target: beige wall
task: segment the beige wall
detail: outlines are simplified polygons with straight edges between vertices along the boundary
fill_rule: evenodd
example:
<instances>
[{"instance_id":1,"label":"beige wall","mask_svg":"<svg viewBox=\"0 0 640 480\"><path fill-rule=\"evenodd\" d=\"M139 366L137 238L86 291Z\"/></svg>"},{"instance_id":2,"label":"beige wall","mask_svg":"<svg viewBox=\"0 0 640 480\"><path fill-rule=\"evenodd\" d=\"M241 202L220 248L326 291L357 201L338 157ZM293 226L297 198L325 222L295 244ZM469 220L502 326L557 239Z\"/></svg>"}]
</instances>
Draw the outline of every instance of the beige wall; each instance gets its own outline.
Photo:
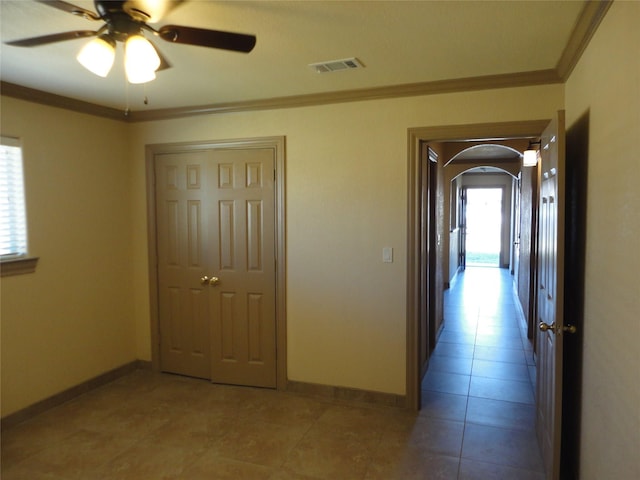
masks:
<instances>
[{"instance_id":1,"label":"beige wall","mask_svg":"<svg viewBox=\"0 0 640 480\"><path fill-rule=\"evenodd\" d=\"M126 124L2 97L1 112L1 130L3 135L19 137L23 144L30 252L40 258L36 273L2 278L0 282L1 306L1 411L3 416L136 359L131 287L131 194Z\"/></svg>"},{"instance_id":2,"label":"beige wall","mask_svg":"<svg viewBox=\"0 0 640 480\"><path fill-rule=\"evenodd\" d=\"M134 266L135 303L138 358L150 359L149 319L146 250L146 209L144 148L147 144L286 135L286 167L288 376L290 380L357 388L399 394L405 394L406 331L407 129L415 127L525 120L550 118L564 103L562 85L545 86L362 102L268 111L195 117L131 125L131 156L135 168L133 174L134 251L137 260ZM383 246L394 247L394 264L382 263Z\"/></svg>"},{"instance_id":3,"label":"beige wall","mask_svg":"<svg viewBox=\"0 0 640 480\"><path fill-rule=\"evenodd\" d=\"M401 394L405 392L407 129L412 127L550 118L563 104L563 86L554 85L233 114L206 116L128 125L3 97L2 133L24 138L30 235L33 253L42 257L36 274L2 279L2 412L3 416L134 359L150 360L150 328L146 217L145 144L283 135L288 139L286 162L288 377L293 380ZM394 264L381 263L383 246L394 247Z\"/></svg>"},{"instance_id":4,"label":"beige wall","mask_svg":"<svg viewBox=\"0 0 640 480\"><path fill-rule=\"evenodd\" d=\"M583 385L581 478L585 480L609 478L622 479L640 478L640 350L637 345L640 338L640 297L638 240L640 236L640 183L638 145L640 137L640 38L640 2L614 2L566 85L566 102L567 124L569 128L586 112L589 116L587 229Z\"/></svg>"}]
</instances>

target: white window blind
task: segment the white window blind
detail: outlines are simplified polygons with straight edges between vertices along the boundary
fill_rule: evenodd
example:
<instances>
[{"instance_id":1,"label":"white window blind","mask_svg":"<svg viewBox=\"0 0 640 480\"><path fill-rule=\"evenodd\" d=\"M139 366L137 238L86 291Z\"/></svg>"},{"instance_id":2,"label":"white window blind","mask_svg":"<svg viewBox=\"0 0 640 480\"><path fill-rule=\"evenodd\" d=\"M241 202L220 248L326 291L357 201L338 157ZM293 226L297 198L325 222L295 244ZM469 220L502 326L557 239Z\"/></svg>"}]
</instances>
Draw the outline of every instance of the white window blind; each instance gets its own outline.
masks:
<instances>
[{"instance_id":1,"label":"white window blind","mask_svg":"<svg viewBox=\"0 0 640 480\"><path fill-rule=\"evenodd\" d=\"M26 215L24 193L22 150L18 139L1 136L0 141L0 258L6 258L23 256L27 254L27 238Z\"/></svg>"}]
</instances>

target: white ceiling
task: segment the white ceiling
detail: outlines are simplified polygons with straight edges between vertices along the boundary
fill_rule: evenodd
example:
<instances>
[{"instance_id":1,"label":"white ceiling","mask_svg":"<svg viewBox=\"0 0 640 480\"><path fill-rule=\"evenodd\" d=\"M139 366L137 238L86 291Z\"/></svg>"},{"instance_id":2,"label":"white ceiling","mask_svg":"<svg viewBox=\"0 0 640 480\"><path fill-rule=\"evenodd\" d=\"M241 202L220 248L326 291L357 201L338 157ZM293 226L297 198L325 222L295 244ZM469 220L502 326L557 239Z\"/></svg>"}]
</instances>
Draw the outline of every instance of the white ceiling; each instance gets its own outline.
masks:
<instances>
[{"instance_id":1,"label":"white ceiling","mask_svg":"<svg viewBox=\"0 0 640 480\"><path fill-rule=\"evenodd\" d=\"M173 24L254 34L258 37L255 49L247 54L170 43L157 39L153 41L174 67L158 73L156 80L144 86L127 86L124 77L121 45L113 69L106 79L93 75L76 62L75 55L88 40L82 39L29 48L0 45L2 81L119 109L130 103L131 110L157 109L222 104L255 100L502 74L555 69L586 1L581 0L525 1L418 1L310 1L221 1L185 0L154 26ZM0 0L1 42L73 30L97 30L102 23L89 21L30 0ZM315 73L308 64L356 56L365 65L364 69L321 74ZM95 12L93 1L77 0L70 2ZM149 99L147 107L142 103L145 93Z\"/></svg>"}]
</instances>

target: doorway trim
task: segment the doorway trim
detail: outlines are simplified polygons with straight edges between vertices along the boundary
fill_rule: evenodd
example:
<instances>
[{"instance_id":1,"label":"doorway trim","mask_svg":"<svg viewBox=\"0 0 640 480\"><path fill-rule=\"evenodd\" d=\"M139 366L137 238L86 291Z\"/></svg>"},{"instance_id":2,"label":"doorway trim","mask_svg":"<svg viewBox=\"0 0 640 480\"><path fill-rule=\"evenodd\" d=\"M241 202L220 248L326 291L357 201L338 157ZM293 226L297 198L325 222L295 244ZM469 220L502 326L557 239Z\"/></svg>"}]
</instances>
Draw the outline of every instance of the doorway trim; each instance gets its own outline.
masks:
<instances>
[{"instance_id":1,"label":"doorway trim","mask_svg":"<svg viewBox=\"0 0 640 480\"><path fill-rule=\"evenodd\" d=\"M539 136L548 124L550 119L521 121L410 128L408 134L407 247L406 344L406 404L409 409L420 410L420 375L419 354L420 350L419 325L420 318L421 272L418 260L420 255L421 183L420 175L421 145L428 142L480 140L484 141Z\"/></svg>"},{"instance_id":2,"label":"doorway trim","mask_svg":"<svg viewBox=\"0 0 640 480\"><path fill-rule=\"evenodd\" d=\"M285 390L287 386L286 299L286 281L285 170L285 137L281 136L267 137L158 144L148 144L145 148L147 203L147 230L151 342L152 369L160 372L160 334L159 327L157 257L155 195L155 164L154 159L157 154L185 152L216 149L274 149L275 219L274 231L275 235L276 285L276 380L276 390Z\"/></svg>"}]
</instances>

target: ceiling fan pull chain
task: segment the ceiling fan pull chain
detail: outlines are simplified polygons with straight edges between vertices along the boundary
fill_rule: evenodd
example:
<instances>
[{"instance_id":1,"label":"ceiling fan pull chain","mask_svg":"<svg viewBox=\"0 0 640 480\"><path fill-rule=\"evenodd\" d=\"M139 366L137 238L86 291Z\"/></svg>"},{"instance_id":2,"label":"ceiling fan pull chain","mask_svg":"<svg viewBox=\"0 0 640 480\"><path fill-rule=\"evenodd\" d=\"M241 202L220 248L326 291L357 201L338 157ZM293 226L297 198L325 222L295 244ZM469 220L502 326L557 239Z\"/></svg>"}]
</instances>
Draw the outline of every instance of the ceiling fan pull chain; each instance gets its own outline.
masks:
<instances>
[{"instance_id":1,"label":"ceiling fan pull chain","mask_svg":"<svg viewBox=\"0 0 640 480\"><path fill-rule=\"evenodd\" d=\"M125 108L124 112L125 116L128 116L130 112L129 90L129 83L127 79L125 77L125 104Z\"/></svg>"}]
</instances>

